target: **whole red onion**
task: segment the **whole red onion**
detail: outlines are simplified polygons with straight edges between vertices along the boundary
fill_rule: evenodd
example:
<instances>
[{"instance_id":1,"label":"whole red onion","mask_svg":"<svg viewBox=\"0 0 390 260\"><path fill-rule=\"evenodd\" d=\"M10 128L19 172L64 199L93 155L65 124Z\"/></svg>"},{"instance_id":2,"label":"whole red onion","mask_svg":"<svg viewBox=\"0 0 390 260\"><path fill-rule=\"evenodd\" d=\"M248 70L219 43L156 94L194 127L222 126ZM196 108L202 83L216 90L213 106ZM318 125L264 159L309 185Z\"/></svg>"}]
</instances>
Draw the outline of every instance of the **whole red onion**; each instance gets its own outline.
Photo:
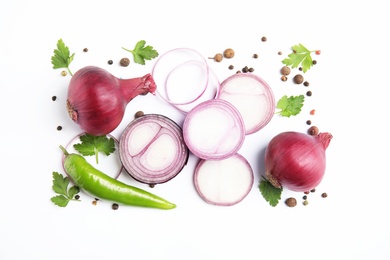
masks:
<instances>
[{"instance_id":1,"label":"whole red onion","mask_svg":"<svg viewBox=\"0 0 390 260\"><path fill-rule=\"evenodd\" d=\"M86 132L92 135L98 136L108 134L114 130L119 125L123 118L127 104L138 95L150 93L154 94L156 87L152 76L149 73L142 77L126 79L117 78L107 71L101 68L93 66L87 66L77 71L73 76L68 87L67 108L70 118L75 122Z\"/></svg>"},{"instance_id":2,"label":"whole red onion","mask_svg":"<svg viewBox=\"0 0 390 260\"><path fill-rule=\"evenodd\" d=\"M319 185L323 178L326 166L326 162L325 151L329 144L333 136L329 133L321 133L315 136L297 132L283 132L274 137L269 143L266 150L265 159L265 171L266 178L270 181L272 185L278 188L283 187L293 191L302 192L309 191Z\"/></svg>"}]
</instances>

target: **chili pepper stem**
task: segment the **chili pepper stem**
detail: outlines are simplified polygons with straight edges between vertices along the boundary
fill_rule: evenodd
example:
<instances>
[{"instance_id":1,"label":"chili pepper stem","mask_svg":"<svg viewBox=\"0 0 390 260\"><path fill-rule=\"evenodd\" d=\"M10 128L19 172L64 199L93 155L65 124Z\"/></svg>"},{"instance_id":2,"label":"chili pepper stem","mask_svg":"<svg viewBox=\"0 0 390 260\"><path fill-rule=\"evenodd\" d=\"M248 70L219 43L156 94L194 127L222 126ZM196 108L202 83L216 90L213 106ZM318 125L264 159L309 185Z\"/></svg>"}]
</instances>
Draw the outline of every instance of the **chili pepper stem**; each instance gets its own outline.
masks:
<instances>
[{"instance_id":1,"label":"chili pepper stem","mask_svg":"<svg viewBox=\"0 0 390 260\"><path fill-rule=\"evenodd\" d=\"M59 146L60 148L63 152L65 156L68 156L69 154L65 148L61 145Z\"/></svg>"}]
</instances>

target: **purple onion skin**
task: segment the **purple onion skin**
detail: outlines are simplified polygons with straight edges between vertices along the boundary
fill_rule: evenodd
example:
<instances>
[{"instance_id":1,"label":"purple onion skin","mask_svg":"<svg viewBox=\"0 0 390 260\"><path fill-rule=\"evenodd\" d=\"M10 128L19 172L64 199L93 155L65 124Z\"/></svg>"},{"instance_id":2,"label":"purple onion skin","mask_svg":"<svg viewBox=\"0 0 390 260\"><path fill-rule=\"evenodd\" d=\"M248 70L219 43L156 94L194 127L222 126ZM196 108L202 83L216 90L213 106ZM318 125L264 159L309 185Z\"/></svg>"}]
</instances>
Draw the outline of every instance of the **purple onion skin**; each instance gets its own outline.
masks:
<instances>
[{"instance_id":1,"label":"purple onion skin","mask_svg":"<svg viewBox=\"0 0 390 260\"><path fill-rule=\"evenodd\" d=\"M310 191L318 186L324 177L326 165L326 159L325 152L332 138L331 133L321 133L315 136L297 132L285 132L277 135L270 141L267 147L265 157L265 163L266 177L275 187L279 188L283 187L293 191L300 192Z\"/></svg>"},{"instance_id":2,"label":"purple onion skin","mask_svg":"<svg viewBox=\"0 0 390 260\"><path fill-rule=\"evenodd\" d=\"M93 66L87 66L77 71L73 76L68 87L67 108L70 118L75 122L87 133L97 136L105 135L111 133L121 122L123 118L127 104L138 95L150 93L155 94L156 86L152 77L150 74L138 78L124 79L117 78L107 71L101 68Z\"/></svg>"}]
</instances>

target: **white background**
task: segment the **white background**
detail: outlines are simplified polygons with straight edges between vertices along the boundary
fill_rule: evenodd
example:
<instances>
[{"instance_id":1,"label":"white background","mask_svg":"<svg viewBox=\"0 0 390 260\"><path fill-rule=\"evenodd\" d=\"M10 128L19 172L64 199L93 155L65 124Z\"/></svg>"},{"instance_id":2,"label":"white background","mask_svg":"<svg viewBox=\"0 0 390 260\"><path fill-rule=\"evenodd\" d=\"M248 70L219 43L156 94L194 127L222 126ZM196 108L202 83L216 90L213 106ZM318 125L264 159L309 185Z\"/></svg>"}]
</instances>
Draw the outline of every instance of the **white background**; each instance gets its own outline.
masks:
<instances>
[{"instance_id":1,"label":"white background","mask_svg":"<svg viewBox=\"0 0 390 260\"><path fill-rule=\"evenodd\" d=\"M310 1L154 1L40 1L15 0L3 2L0 9L0 47L1 125L0 236L0 259L60 260L71 259L262 259L390 259L390 232L388 198L389 162L389 139L385 123L388 119L388 75L389 48L388 25L390 21L384 1L334 1L321 3ZM82 202L72 202L65 208L56 207L49 199L55 195L51 188L53 171L62 172L60 144L65 145L81 131L68 117L65 109L66 91L70 76L61 77L61 70L53 70L50 59L60 37L75 54L71 68L74 72L85 65L95 65L105 68L118 77L136 77L151 72L155 59L143 66L132 63L126 68L118 66L119 58L131 56L120 47L132 47L142 38L161 54L174 48L183 47L193 48L206 57L230 47L236 50L236 58L218 63L208 60L210 67L221 81L232 73L227 68L231 63L238 69L247 65L271 85L277 99L286 94L305 94L306 88L280 81L281 60L289 53L291 45L301 43L310 49L321 49L321 55L313 57L319 62L305 75L314 94L308 98L300 116L288 118L274 117L270 124L260 132L247 137L240 151L252 165L255 175L255 183L249 195L240 203L231 207L219 207L206 204L197 194L192 183L192 174L196 159L191 157L188 165L176 178L165 184L157 186L151 191L176 203L177 209L167 211L121 206L118 211L111 210L111 203L101 201L95 206L91 203L93 199L82 193ZM309 118L323 131L330 131L334 137L327 151L327 165L326 176L315 193L309 195L310 205L288 208L282 203L273 209L266 203L257 188L262 172L262 155L267 143L274 135L287 130L306 131L305 121ZM184 116L155 96L150 95L134 99L128 106L124 120L113 133L117 138L137 110L165 114L180 123ZM147 186L138 183L122 173L121 180L148 190ZM300 203L302 194L285 190L282 200L293 195ZM312 107L318 111L314 117L308 116ZM328 199L320 198L320 192L328 192ZM250 58L253 53L260 54L257 60ZM269 40L264 43L259 39L265 35ZM110 66L106 63L110 58L115 62ZM54 102L50 99L54 94L59 98ZM64 126L62 131L55 130L58 125ZM86 47L90 50L86 54L82 50Z\"/></svg>"}]
</instances>

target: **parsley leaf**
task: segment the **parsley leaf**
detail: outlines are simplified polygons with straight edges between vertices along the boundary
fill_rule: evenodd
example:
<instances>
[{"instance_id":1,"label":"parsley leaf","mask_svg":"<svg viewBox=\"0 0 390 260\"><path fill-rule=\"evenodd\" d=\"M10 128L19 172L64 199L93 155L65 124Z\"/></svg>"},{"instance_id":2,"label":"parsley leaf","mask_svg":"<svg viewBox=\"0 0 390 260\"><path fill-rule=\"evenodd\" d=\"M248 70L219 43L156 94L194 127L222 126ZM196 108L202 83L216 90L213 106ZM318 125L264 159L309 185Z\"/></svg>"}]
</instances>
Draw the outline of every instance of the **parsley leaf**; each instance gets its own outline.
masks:
<instances>
[{"instance_id":1,"label":"parsley leaf","mask_svg":"<svg viewBox=\"0 0 390 260\"><path fill-rule=\"evenodd\" d=\"M294 116L300 113L301 109L303 107L304 99L304 95L286 97L288 95L284 95L278 102L277 104L277 108L281 110L277 112L275 112L282 116L287 117Z\"/></svg>"},{"instance_id":2,"label":"parsley leaf","mask_svg":"<svg viewBox=\"0 0 390 260\"><path fill-rule=\"evenodd\" d=\"M301 65L304 73L308 71L313 65L313 61L311 55L311 53L316 51L311 51L309 50L301 44L297 44L299 45L295 45L291 48L293 51L292 53L288 55L288 58L286 58L281 62L284 64L293 68L297 68Z\"/></svg>"},{"instance_id":3,"label":"parsley leaf","mask_svg":"<svg viewBox=\"0 0 390 260\"><path fill-rule=\"evenodd\" d=\"M134 49L132 50L127 49L123 47L122 48L127 51L131 52L133 54L134 62L143 65L145 65L145 60L150 60L157 57L159 55L157 51L153 49L153 47L148 45L146 46L145 47L146 42L145 40L141 40L137 42Z\"/></svg>"},{"instance_id":4,"label":"parsley leaf","mask_svg":"<svg viewBox=\"0 0 390 260\"><path fill-rule=\"evenodd\" d=\"M273 207L275 207L278 203L281 198L281 196L283 189L274 187L269 181L263 178L260 182L259 188L262 195L269 204Z\"/></svg>"},{"instance_id":5,"label":"parsley leaf","mask_svg":"<svg viewBox=\"0 0 390 260\"><path fill-rule=\"evenodd\" d=\"M109 138L108 139L106 135L100 136L94 136L87 133L81 136L80 137L81 143L75 144L74 143L74 148L83 155L86 156L91 156L95 155L96 159L96 163L98 164L98 153L101 152L108 156L109 155L115 151L115 142L113 138Z\"/></svg>"},{"instance_id":6,"label":"parsley leaf","mask_svg":"<svg viewBox=\"0 0 390 260\"><path fill-rule=\"evenodd\" d=\"M57 43L57 49L54 50L54 54L51 58L51 62L53 66L53 69L63 68L67 69L70 75L73 75L69 68L70 63L73 61L75 53L74 52L71 56L69 49L65 44L62 39L59 39Z\"/></svg>"},{"instance_id":7,"label":"parsley leaf","mask_svg":"<svg viewBox=\"0 0 390 260\"><path fill-rule=\"evenodd\" d=\"M68 177L64 177L60 174L57 172L53 172L53 183L52 188L55 193L59 194L59 195L52 197L51 200L55 205L62 207L66 207L68 204L70 200L76 200L72 198L78 193L79 193L79 188L76 186L71 186L68 190L68 187L70 183L70 181Z\"/></svg>"}]
</instances>

